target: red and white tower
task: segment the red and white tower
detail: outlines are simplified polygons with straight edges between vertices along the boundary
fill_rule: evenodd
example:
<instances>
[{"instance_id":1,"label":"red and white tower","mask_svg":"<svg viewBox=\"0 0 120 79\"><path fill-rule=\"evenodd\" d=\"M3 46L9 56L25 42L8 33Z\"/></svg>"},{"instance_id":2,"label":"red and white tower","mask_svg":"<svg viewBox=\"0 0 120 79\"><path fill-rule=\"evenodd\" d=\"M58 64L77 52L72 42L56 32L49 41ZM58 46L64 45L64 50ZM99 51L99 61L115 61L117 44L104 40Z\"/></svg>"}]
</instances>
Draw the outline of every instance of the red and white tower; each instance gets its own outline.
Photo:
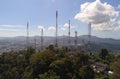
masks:
<instances>
[{"instance_id":1,"label":"red and white tower","mask_svg":"<svg viewBox=\"0 0 120 79\"><path fill-rule=\"evenodd\" d=\"M26 47L28 50L29 44L29 22L27 22L27 34L26 43Z\"/></svg>"},{"instance_id":2,"label":"red and white tower","mask_svg":"<svg viewBox=\"0 0 120 79\"><path fill-rule=\"evenodd\" d=\"M43 50L44 49L43 44L43 27L41 30L41 50Z\"/></svg>"},{"instance_id":3,"label":"red and white tower","mask_svg":"<svg viewBox=\"0 0 120 79\"><path fill-rule=\"evenodd\" d=\"M88 28L88 39L89 37L88 46L90 50L91 47L91 23L89 23Z\"/></svg>"},{"instance_id":4,"label":"red and white tower","mask_svg":"<svg viewBox=\"0 0 120 79\"><path fill-rule=\"evenodd\" d=\"M75 31L75 41L74 39L75 47L74 45L75 49L75 52L77 52L77 31Z\"/></svg>"},{"instance_id":5,"label":"red and white tower","mask_svg":"<svg viewBox=\"0 0 120 79\"><path fill-rule=\"evenodd\" d=\"M36 38L34 38L34 45L35 47L34 48L36 52Z\"/></svg>"},{"instance_id":6,"label":"red and white tower","mask_svg":"<svg viewBox=\"0 0 120 79\"><path fill-rule=\"evenodd\" d=\"M70 52L70 47L71 43L70 38L70 21L69 19L69 23L68 32L68 52Z\"/></svg>"},{"instance_id":7,"label":"red and white tower","mask_svg":"<svg viewBox=\"0 0 120 79\"><path fill-rule=\"evenodd\" d=\"M58 33L58 11L56 11L56 35L55 33L56 37L55 46L58 47L58 39L57 41Z\"/></svg>"}]
</instances>

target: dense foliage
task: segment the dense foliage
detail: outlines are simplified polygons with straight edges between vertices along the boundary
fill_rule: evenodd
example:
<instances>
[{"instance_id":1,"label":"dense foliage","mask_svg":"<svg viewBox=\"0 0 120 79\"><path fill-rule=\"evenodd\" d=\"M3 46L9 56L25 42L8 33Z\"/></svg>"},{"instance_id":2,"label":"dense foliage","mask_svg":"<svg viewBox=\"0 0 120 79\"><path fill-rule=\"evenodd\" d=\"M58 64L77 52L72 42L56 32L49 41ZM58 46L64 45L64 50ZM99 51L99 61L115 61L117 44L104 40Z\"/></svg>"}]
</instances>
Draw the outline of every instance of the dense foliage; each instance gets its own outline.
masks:
<instances>
[{"instance_id":1,"label":"dense foliage","mask_svg":"<svg viewBox=\"0 0 120 79\"><path fill-rule=\"evenodd\" d=\"M4 53L0 55L0 79L119 79L120 77L120 72L119 74L120 68L120 58L118 55L116 58L114 54L108 54L110 53L106 50L108 49L101 49L100 53L95 55L89 55L89 53L87 52L75 52L73 51L68 53L67 51L66 53L66 48L57 49L57 50L53 47L55 46L49 46L46 50L39 52L34 52L36 51L32 48L28 48L28 49L26 52L25 50L17 52L12 52ZM110 75L106 73L103 71L99 73L95 72L95 71L93 68L94 63L97 63L95 62L103 63L109 65L110 68L109 69L113 70L114 73Z\"/></svg>"}]
</instances>

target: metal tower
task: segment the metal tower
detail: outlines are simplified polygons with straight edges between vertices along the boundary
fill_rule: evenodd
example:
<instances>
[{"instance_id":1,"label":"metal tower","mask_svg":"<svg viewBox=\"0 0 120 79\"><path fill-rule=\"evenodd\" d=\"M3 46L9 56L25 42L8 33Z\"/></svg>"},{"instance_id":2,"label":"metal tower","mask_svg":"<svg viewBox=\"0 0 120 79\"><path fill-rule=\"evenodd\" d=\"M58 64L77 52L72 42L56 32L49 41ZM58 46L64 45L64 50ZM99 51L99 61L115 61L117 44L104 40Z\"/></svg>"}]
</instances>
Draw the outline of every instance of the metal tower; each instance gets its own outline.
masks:
<instances>
[{"instance_id":1,"label":"metal tower","mask_svg":"<svg viewBox=\"0 0 120 79\"><path fill-rule=\"evenodd\" d=\"M70 52L70 47L71 43L70 38L70 21L69 19L69 23L68 32L68 52Z\"/></svg>"},{"instance_id":2,"label":"metal tower","mask_svg":"<svg viewBox=\"0 0 120 79\"><path fill-rule=\"evenodd\" d=\"M44 49L43 44L43 27L41 30L41 50L43 50Z\"/></svg>"},{"instance_id":3,"label":"metal tower","mask_svg":"<svg viewBox=\"0 0 120 79\"><path fill-rule=\"evenodd\" d=\"M62 39L63 43L63 44L62 44L64 48L65 43L64 45L64 33L63 34L63 41Z\"/></svg>"},{"instance_id":4,"label":"metal tower","mask_svg":"<svg viewBox=\"0 0 120 79\"><path fill-rule=\"evenodd\" d=\"M34 38L34 47L35 45L34 49L35 47L35 53L36 51L36 38Z\"/></svg>"},{"instance_id":5,"label":"metal tower","mask_svg":"<svg viewBox=\"0 0 120 79\"><path fill-rule=\"evenodd\" d=\"M89 23L88 30L88 39L89 37L88 45L90 51L91 45L91 23Z\"/></svg>"},{"instance_id":6,"label":"metal tower","mask_svg":"<svg viewBox=\"0 0 120 79\"><path fill-rule=\"evenodd\" d=\"M27 33L26 44L28 46L26 46L28 50L29 44L29 22L27 22Z\"/></svg>"},{"instance_id":7,"label":"metal tower","mask_svg":"<svg viewBox=\"0 0 120 79\"><path fill-rule=\"evenodd\" d=\"M58 47L58 39L57 41L58 33L58 11L56 11L56 37L55 46Z\"/></svg>"},{"instance_id":8,"label":"metal tower","mask_svg":"<svg viewBox=\"0 0 120 79\"><path fill-rule=\"evenodd\" d=\"M86 51L84 50L85 44L85 42L83 38L82 43L82 51Z\"/></svg>"},{"instance_id":9,"label":"metal tower","mask_svg":"<svg viewBox=\"0 0 120 79\"><path fill-rule=\"evenodd\" d=\"M75 41L74 39L75 47L74 45L75 49L75 52L77 52L77 31L75 31Z\"/></svg>"}]
</instances>

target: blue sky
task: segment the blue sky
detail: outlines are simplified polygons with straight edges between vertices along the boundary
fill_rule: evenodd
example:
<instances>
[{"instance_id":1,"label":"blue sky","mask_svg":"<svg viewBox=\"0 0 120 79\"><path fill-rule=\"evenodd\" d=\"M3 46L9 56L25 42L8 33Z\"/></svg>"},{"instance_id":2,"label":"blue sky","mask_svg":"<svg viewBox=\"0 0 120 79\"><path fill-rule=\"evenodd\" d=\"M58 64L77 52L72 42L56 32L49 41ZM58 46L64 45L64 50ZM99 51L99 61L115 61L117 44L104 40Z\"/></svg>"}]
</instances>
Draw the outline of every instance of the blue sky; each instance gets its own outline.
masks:
<instances>
[{"instance_id":1,"label":"blue sky","mask_svg":"<svg viewBox=\"0 0 120 79\"><path fill-rule=\"evenodd\" d=\"M84 22L83 22L80 20L75 19L76 14L77 14L81 11L79 6L87 2L91 2L89 3L95 2L95 0L0 0L0 37L8 37L21 36L25 36L26 34L26 23L29 22L30 30L30 35L32 36L36 35L40 35L40 29L37 27L41 26L45 28L44 33L44 35L49 36L53 36L55 35L55 31L52 27L52 29L48 29L52 26L53 28L55 25L55 13L57 9L58 11L58 17L59 33L58 35L60 36L64 34L65 35L67 35L67 31L68 31L65 25L67 22L68 24L68 20L71 20L71 27L72 25L71 31L71 35L74 36L74 31L78 31L78 35L81 35L88 34L88 23ZM114 31L116 30L96 30L92 29L92 35L100 37L115 38L120 39L120 30ZM120 2L120 0L101 0L101 3L105 3L106 2L113 7L114 7L115 11L120 11L120 6L119 8ZM115 26L118 27L120 26L119 24L115 24L119 26ZM118 15L118 20L120 19ZM65 28L63 31L62 28Z\"/></svg>"}]
</instances>

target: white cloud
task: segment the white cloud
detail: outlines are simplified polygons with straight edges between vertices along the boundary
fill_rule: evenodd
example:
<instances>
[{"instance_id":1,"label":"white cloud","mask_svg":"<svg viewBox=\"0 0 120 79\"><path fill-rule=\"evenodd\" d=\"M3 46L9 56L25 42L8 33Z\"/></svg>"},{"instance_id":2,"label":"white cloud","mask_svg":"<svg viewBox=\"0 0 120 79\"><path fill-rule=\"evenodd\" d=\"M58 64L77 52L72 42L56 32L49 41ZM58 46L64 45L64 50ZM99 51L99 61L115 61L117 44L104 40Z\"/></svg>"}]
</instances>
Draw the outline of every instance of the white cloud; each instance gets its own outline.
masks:
<instances>
[{"instance_id":1,"label":"white cloud","mask_svg":"<svg viewBox=\"0 0 120 79\"><path fill-rule=\"evenodd\" d=\"M61 30L64 31L66 30L66 28L62 27L61 26Z\"/></svg>"},{"instance_id":2,"label":"white cloud","mask_svg":"<svg viewBox=\"0 0 120 79\"><path fill-rule=\"evenodd\" d=\"M67 24L66 22L61 28L61 30L65 31L69 26L68 22Z\"/></svg>"},{"instance_id":3,"label":"white cloud","mask_svg":"<svg viewBox=\"0 0 120 79\"><path fill-rule=\"evenodd\" d=\"M109 24L105 23L103 24L96 24L92 25L93 30L97 30L101 31L105 30L103 31L108 30L113 30L113 27L107 25Z\"/></svg>"},{"instance_id":4,"label":"white cloud","mask_svg":"<svg viewBox=\"0 0 120 79\"><path fill-rule=\"evenodd\" d=\"M116 31L119 31L120 30L120 26L113 29Z\"/></svg>"},{"instance_id":5,"label":"white cloud","mask_svg":"<svg viewBox=\"0 0 120 79\"><path fill-rule=\"evenodd\" d=\"M66 22L63 26L64 28L68 28L69 26L68 22L67 24Z\"/></svg>"},{"instance_id":6,"label":"white cloud","mask_svg":"<svg viewBox=\"0 0 120 79\"><path fill-rule=\"evenodd\" d=\"M66 31L64 30L68 29L69 25L70 24L66 23L61 27L61 30ZM70 25L71 30L72 29L76 28L76 26L72 25Z\"/></svg>"},{"instance_id":7,"label":"white cloud","mask_svg":"<svg viewBox=\"0 0 120 79\"><path fill-rule=\"evenodd\" d=\"M118 21L118 25L120 26L120 21Z\"/></svg>"},{"instance_id":8,"label":"white cloud","mask_svg":"<svg viewBox=\"0 0 120 79\"><path fill-rule=\"evenodd\" d=\"M57 29L53 26L51 26L47 29L52 31L55 30Z\"/></svg>"},{"instance_id":9,"label":"white cloud","mask_svg":"<svg viewBox=\"0 0 120 79\"><path fill-rule=\"evenodd\" d=\"M21 25L0 25L0 31L4 31L5 33L5 31L9 32L13 32L24 31L20 29L24 29L22 28L27 26Z\"/></svg>"},{"instance_id":10,"label":"white cloud","mask_svg":"<svg viewBox=\"0 0 120 79\"><path fill-rule=\"evenodd\" d=\"M43 29L45 32L45 27L40 25L39 24L38 29L42 30L40 29Z\"/></svg>"},{"instance_id":11,"label":"white cloud","mask_svg":"<svg viewBox=\"0 0 120 79\"><path fill-rule=\"evenodd\" d=\"M119 10L120 9L120 5L118 5Z\"/></svg>"},{"instance_id":12,"label":"white cloud","mask_svg":"<svg viewBox=\"0 0 120 79\"><path fill-rule=\"evenodd\" d=\"M18 31L19 29L19 32L21 28L22 30L27 27L24 25L0 25L0 29L2 32L2 30L6 31L4 30L9 31Z\"/></svg>"},{"instance_id":13,"label":"white cloud","mask_svg":"<svg viewBox=\"0 0 120 79\"><path fill-rule=\"evenodd\" d=\"M26 26L24 25L0 25L0 27L4 27L11 28L21 28Z\"/></svg>"},{"instance_id":14,"label":"white cloud","mask_svg":"<svg viewBox=\"0 0 120 79\"><path fill-rule=\"evenodd\" d=\"M118 25L119 26L114 28L115 31L119 31L120 29L120 21L117 22Z\"/></svg>"},{"instance_id":15,"label":"white cloud","mask_svg":"<svg viewBox=\"0 0 120 79\"><path fill-rule=\"evenodd\" d=\"M101 1L99 0L97 0L93 2L87 2L81 5L80 7L81 11L77 14L76 14L74 18L83 22L88 23L92 23L92 28L95 30L113 30L113 26L119 16L119 12L115 10L113 6L107 3L101 3Z\"/></svg>"},{"instance_id":16,"label":"white cloud","mask_svg":"<svg viewBox=\"0 0 120 79\"><path fill-rule=\"evenodd\" d=\"M21 30L15 29L6 29L0 28L0 31L4 31L15 32L19 31Z\"/></svg>"}]
</instances>

